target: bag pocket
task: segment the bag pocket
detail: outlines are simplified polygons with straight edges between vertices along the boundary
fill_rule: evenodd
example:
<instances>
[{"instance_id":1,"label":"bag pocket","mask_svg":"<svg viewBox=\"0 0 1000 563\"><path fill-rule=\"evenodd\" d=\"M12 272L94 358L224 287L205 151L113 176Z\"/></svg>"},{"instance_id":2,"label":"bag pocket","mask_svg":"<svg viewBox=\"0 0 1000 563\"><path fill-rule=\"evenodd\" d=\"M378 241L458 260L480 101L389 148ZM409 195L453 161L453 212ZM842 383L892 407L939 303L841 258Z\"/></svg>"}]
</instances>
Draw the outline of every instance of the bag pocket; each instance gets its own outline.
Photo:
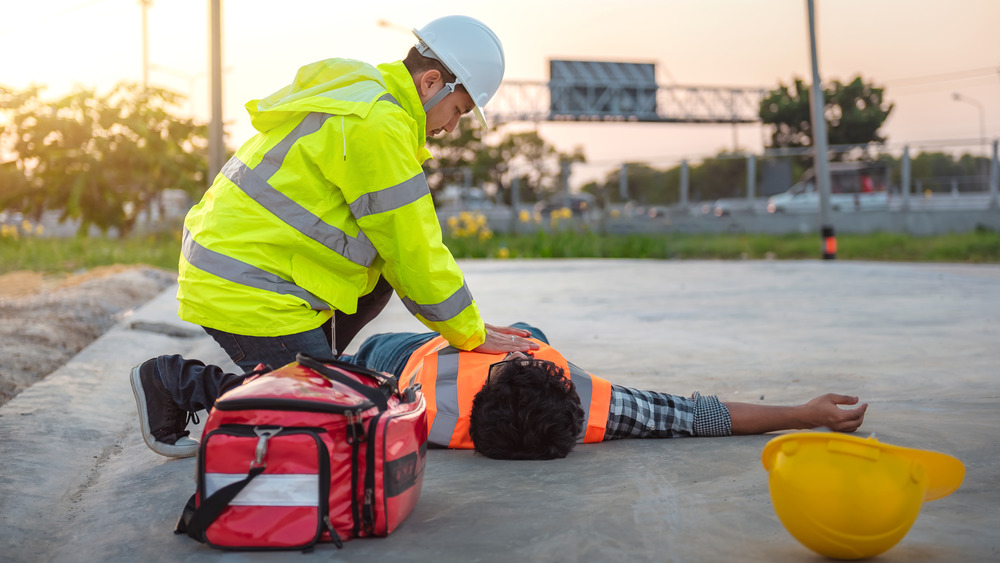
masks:
<instances>
[{"instance_id":1,"label":"bag pocket","mask_svg":"<svg viewBox=\"0 0 1000 563\"><path fill-rule=\"evenodd\" d=\"M288 427L227 424L219 427L204 438L199 463L198 477L199 505L212 501L212 495L224 487L247 479L249 472L254 469L258 471L205 529L204 540L213 547L228 549L304 549L314 545L328 528L329 454L320 436L324 429L311 427Z\"/></svg>"},{"instance_id":2,"label":"bag pocket","mask_svg":"<svg viewBox=\"0 0 1000 563\"><path fill-rule=\"evenodd\" d=\"M397 528L414 509L420 496L426 460L426 426L425 403L422 395L418 395L416 403L402 404L370 421L368 449L366 459L366 472L363 511L363 521L369 534L376 536L386 536Z\"/></svg>"}]
</instances>

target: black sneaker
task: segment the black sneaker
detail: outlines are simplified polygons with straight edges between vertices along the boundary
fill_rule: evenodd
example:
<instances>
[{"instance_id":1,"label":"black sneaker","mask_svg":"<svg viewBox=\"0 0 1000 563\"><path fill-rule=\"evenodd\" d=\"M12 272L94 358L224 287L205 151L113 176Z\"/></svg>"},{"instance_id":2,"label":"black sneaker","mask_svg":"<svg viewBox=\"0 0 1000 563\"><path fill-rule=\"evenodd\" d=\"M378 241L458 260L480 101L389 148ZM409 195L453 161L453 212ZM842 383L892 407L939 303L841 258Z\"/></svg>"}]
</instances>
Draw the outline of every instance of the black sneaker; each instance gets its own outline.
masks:
<instances>
[{"instance_id":1,"label":"black sneaker","mask_svg":"<svg viewBox=\"0 0 1000 563\"><path fill-rule=\"evenodd\" d=\"M200 442L188 437L189 433L186 429L189 414L176 405L156 375L156 359L150 359L132 368L130 377L132 389L138 408L142 436L148 447L160 455L177 458L184 458L196 455Z\"/></svg>"}]
</instances>

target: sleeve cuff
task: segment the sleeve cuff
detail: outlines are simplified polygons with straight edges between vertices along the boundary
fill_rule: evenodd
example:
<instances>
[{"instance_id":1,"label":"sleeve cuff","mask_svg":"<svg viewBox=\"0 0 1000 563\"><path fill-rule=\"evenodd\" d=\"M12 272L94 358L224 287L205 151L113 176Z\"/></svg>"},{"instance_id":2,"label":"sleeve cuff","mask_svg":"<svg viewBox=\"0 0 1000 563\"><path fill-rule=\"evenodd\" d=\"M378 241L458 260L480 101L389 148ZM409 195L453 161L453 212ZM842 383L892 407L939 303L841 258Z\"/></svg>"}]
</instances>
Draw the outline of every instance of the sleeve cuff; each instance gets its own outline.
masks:
<instances>
[{"instance_id":1,"label":"sleeve cuff","mask_svg":"<svg viewBox=\"0 0 1000 563\"><path fill-rule=\"evenodd\" d=\"M727 407L715 396L703 396L696 391L692 397L695 403L694 411L693 432L695 436L710 437L720 437L732 435L730 414Z\"/></svg>"}]
</instances>

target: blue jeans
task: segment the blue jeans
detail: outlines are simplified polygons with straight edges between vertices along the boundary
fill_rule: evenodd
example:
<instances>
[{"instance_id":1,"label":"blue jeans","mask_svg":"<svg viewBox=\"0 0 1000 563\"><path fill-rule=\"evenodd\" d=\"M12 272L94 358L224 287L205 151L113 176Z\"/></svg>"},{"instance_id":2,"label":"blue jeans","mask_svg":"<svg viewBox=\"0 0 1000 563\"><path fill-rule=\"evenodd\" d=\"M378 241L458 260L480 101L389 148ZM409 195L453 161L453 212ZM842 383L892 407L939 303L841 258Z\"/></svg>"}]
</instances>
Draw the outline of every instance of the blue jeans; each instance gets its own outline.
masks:
<instances>
[{"instance_id":1,"label":"blue jeans","mask_svg":"<svg viewBox=\"0 0 1000 563\"><path fill-rule=\"evenodd\" d=\"M165 387L180 408L192 412L211 408L218 397L228 390L241 384L246 375L226 373L220 366L207 365L197 360L186 359L178 355L157 357L157 370ZM432 332L422 333L386 333L371 336L362 343L357 354L353 356L342 355L339 359L373 370L400 375L413 352L438 334ZM238 336L233 340L243 349L254 350L254 358L292 358L287 361L268 362L263 360L253 363L250 370L260 362L275 369L295 360L294 345L306 346L317 342L315 331L308 331L300 341L297 335L259 339L263 346L260 350L248 346L259 342L257 337ZM548 344L547 336L538 328L519 322L511 326L530 331L531 336ZM330 357L330 353L325 344L319 350L299 349L320 358ZM273 344L274 339L281 341L283 345Z\"/></svg>"},{"instance_id":2,"label":"blue jeans","mask_svg":"<svg viewBox=\"0 0 1000 563\"><path fill-rule=\"evenodd\" d=\"M340 359L366 368L399 376L414 351L438 334L429 332L427 333L387 333L374 335L365 340L360 347L358 353L353 356L341 356ZM518 322L510 326L530 331L533 337L548 344L547 338L541 330L525 323Z\"/></svg>"},{"instance_id":3,"label":"blue jeans","mask_svg":"<svg viewBox=\"0 0 1000 563\"><path fill-rule=\"evenodd\" d=\"M358 332L382 311L394 292L385 278L381 278L371 293L359 298L356 313L350 315L336 310L334 316L320 327L301 333L271 337L255 337L235 334L204 327L205 331L215 339L236 365L246 373L253 371L260 364L276 369L294 361L297 353L303 352L318 358L325 358L337 355L337 351L345 350Z\"/></svg>"}]
</instances>

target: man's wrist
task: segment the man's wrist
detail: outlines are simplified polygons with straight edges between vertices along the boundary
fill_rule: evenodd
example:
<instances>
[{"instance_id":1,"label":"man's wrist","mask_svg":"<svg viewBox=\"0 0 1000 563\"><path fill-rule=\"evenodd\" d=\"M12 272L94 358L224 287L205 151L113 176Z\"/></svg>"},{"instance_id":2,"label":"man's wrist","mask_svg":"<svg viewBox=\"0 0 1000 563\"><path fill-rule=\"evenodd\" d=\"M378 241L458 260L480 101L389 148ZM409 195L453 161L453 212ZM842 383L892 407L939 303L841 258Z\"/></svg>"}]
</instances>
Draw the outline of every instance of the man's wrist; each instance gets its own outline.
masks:
<instances>
[{"instance_id":1,"label":"man's wrist","mask_svg":"<svg viewBox=\"0 0 1000 563\"><path fill-rule=\"evenodd\" d=\"M810 408L806 404L802 404L791 407L793 409L792 416L792 428L799 429L811 429L816 427L815 421L812 420Z\"/></svg>"}]
</instances>

